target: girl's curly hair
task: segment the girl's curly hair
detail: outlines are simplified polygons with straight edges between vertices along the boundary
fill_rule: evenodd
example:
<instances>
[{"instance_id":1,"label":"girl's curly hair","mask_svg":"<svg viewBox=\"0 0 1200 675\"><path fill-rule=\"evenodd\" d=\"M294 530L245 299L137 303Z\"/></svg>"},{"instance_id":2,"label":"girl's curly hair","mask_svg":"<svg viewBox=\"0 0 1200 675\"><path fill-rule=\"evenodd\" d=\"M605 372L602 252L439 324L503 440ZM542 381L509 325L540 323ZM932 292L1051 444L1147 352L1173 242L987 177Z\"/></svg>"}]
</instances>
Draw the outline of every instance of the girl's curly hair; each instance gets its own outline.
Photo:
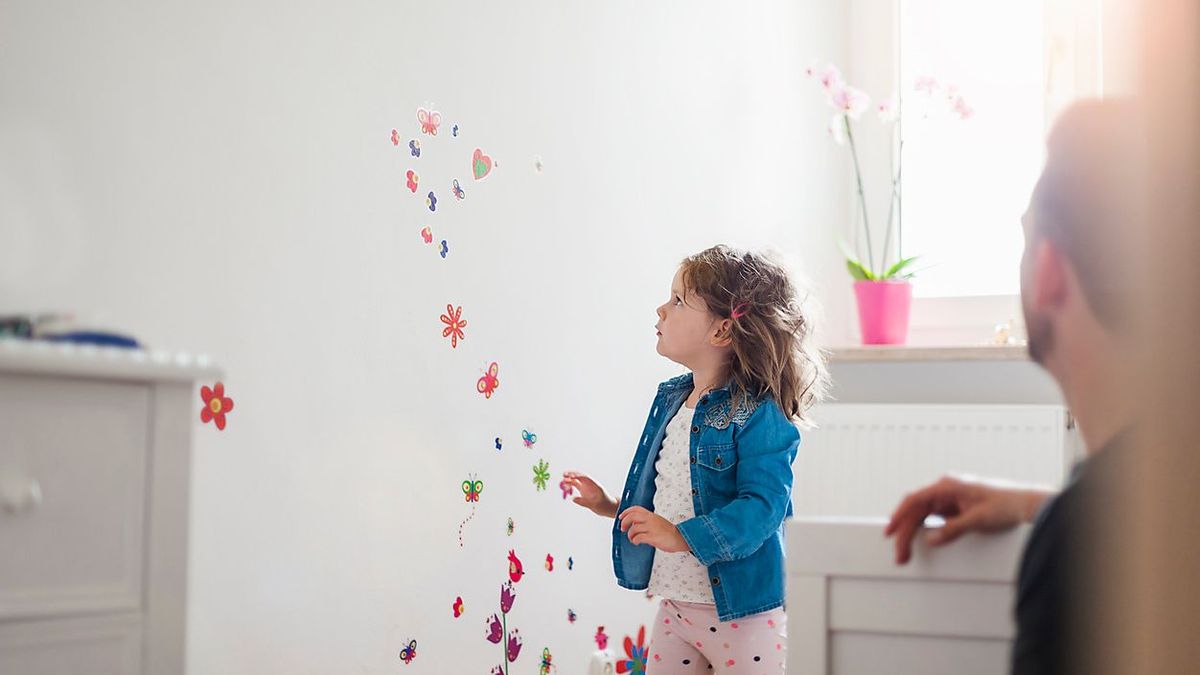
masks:
<instances>
[{"instance_id":1,"label":"girl's curly hair","mask_svg":"<svg viewBox=\"0 0 1200 675\"><path fill-rule=\"evenodd\" d=\"M825 396L829 380L823 356L813 340L813 326L794 285L783 266L761 254L718 245L685 258L681 264L684 292L701 297L710 313L732 321L729 334L732 344L730 371L735 393L756 398L771 395L789 418L804 426L813 426L808 410Z\"/></svg>"}]
</instances>

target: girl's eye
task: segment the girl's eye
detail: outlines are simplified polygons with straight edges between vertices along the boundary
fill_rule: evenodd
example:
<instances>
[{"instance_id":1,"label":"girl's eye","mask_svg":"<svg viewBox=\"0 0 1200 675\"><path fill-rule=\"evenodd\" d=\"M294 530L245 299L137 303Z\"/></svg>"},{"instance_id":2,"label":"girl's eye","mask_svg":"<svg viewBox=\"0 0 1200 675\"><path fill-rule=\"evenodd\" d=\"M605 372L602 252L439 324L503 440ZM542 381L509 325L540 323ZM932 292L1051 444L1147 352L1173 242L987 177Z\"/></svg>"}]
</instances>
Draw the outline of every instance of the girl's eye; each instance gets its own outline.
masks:
<instances>
[{"instance_id":1,"label":"girl's eye","mask_svg":"<svg viewBox=\"0 0 1200 675\"><path fill-rule=\"evenodd\" d=\"M682 304L682 299L678 297L680 296L675 296L674 303L677 306Z\"/></svg>"}]
</instances>

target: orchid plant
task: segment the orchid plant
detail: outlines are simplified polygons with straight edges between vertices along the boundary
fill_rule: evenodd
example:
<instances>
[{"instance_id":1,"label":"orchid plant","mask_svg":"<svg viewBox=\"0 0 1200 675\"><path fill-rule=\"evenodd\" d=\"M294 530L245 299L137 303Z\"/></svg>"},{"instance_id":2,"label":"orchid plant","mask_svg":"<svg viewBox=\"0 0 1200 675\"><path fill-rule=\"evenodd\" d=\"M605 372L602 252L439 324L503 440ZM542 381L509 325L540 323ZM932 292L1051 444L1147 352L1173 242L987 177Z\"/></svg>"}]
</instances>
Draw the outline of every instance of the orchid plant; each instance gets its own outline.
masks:
<instances>
[{"instance_id":1,"label":"orchid plant","mask_svg":"<svg viewBox=\"0 0 1200 675\"><path fill-rule=\"evenodd\" d=\"M872 106L869 94L846 83L840 70L833 64L820 66L813 64L806 69L807 76L817 81L825 94L827 102L835 111L826 130L838 145L848 145L855 171L856 192L864 236L856 243L865 243L865 257L859 248L852 252L843 244L847 268L854 279L864 281L908 280L914 276L911 266L918 256L900 257L898 252L889 258L893 233L899 230L903 149L903 138L897 140L897 159L891 182L887 224L881 253L877 266L860 163L855 140L853 124ZM955 86L942 84L932 77L921 77L913 84L913 92L927 100L923 119L941 113L963 121L975 114ZM896 96L875 105L875 112L880 122L891 128L895 140L900 119L900 107Z\"/></svg>"}]
</instances>

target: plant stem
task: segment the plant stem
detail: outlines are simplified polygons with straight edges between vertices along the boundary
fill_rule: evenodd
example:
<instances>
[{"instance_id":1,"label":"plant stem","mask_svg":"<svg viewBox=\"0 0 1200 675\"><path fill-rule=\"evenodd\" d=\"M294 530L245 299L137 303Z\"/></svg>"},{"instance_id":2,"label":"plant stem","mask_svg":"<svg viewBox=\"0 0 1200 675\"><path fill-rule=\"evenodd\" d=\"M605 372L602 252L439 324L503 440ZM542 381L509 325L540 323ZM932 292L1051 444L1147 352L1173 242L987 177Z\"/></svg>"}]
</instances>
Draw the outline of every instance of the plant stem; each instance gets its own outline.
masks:
<instances>
[{"instance_id":1,"label":"plant stem","mask_svg":"<svg viewBox=\"0 0 1200 675\"><path fill-rule=\"evenodd\" d=\"M881 275L886 272L888 251L893 229L893 218L895 214L895 208L899 197L897 191L901 179L902 163L898 162L895 177L892 183L892 187L890 196L888 218L881 263ZM903 142L901 139L900 144L900 152L902 152ZM901 259L898 251L897 256L897 260Z\"/></svg>"},{"instance_id":2,"label":"plant stem","mask_svg":"<svg viewBox=\"0 0 1200 675\"><path fill-rule=\"evenodd\" d=\"M843 114L843 120L854 164L856 175L857 188L862 214L868 254L868 269L874 269L873 254L873 248L871 240L871 232L865 198L859 161L848 115Z\"/></svg>"},{"instance_id":3,"label":"plant stem","mask_svg":"<svg viewBox=\"0 0 1200 675\"><path fill-rule=\"evenodd\" d=\"M507 644L508 636L506 622L507 612L502 612L503 629L504 639L502 643L502 662L504 666L504 671L505 675L508 675L508 667L509 663L507 649Z\"/></svg>"},{"instance_id":4,"label":"plant stem","mask_svg":"<svg viewBox=\"0 0 1200 675\"><path fill-rule=\"evenodd\" d=\"M903 235L904 233L902 225L903 211L903 185L898 176L896 201L897 205L897 247L898 255L902 255L903 251ZM898 157L898 171L902 168L903 156L903 136L901 136Z\"/></svg>"}]
</instances>

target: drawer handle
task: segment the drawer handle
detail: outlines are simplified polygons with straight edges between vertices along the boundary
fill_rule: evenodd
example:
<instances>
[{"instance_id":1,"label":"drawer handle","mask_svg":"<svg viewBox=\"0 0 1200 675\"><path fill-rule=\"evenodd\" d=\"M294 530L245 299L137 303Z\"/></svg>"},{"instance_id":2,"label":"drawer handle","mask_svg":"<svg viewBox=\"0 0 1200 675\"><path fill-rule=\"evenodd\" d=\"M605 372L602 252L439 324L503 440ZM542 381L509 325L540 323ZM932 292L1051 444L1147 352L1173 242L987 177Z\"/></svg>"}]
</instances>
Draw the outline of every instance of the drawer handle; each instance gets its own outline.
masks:
<instances>
[{"instance_id":1,"label":"drawer handle","mask_svg":"<svg viewBox=\"0 0 1200 675\"><path fill-rule=\"evenodd\" d=\"M14 515L33 510L42 502L42 493L40 483L35 479L30 478L26 479L14 479L0 480L0 507L6 512Z\"/></svg>"}]
</instances>

